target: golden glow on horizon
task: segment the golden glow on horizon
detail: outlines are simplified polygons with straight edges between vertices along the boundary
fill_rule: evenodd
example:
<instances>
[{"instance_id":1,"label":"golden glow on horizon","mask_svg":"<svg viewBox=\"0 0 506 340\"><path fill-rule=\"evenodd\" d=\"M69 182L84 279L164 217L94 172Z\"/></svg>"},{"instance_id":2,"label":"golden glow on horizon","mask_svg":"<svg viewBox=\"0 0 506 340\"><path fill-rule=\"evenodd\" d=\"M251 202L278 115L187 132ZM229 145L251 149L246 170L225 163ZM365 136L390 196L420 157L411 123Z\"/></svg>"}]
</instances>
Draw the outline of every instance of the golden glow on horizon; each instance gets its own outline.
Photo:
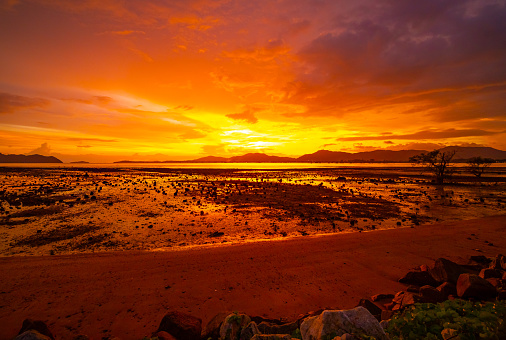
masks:
<instances>
[{"instance_id":1,"label":"golden glow on horizon","mask_svg":"<svg viewBox=\"0 0 506 340\"><path fill-rule=\"evenodd\" d=\"M492 1L480 3L470 1L432 6L422 3L386 2L379 6L372 0L343 1L325 0L316 6L304 1L217 2L213 1L161 2L156 0L119 2L21 0L0 5L0 125L0 153L22 153L37 152L55 155L65 161L86 160L116 160L135 157L155 160L196 158L208 155L231 156L249 152L262 152L275 155L297 156L323 149L354 152L376 149L434 148L446 145L484 145L506 150L506 52L501 43L506 31L506 5ZM487 39L482 39L483 27L487 27ZM366 14L360 8L371 8Z\"/></svg>"}]
</instances>

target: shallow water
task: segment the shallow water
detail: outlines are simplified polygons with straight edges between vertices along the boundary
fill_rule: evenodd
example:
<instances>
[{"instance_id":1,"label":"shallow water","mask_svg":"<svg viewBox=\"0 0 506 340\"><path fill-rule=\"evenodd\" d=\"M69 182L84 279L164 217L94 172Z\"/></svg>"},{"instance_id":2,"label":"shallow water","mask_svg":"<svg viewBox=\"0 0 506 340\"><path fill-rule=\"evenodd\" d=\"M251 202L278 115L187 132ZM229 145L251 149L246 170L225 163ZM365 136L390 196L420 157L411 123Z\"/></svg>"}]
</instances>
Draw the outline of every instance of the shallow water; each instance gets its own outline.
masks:
<instances>
[{"instance_id":1,"label":"shallow water","mask_svg":"<svg viewBox=\"0 0 506 340\"><path fill-rule=\"evenodd\" d=\"M437 221L475 218L506 213L506 186L503 167L491 169L481 181L467 175L462 168L452 183L443 187L435 185L417 169L410 167L362 167L302 170L291 168L234 170L230 169L112 168L0 168L0 255L39 255L116 250L143 250L176 249L190 246L226 244L328 233L371 230L401 227L416 227Z\"/></svg>"}]
</instances>

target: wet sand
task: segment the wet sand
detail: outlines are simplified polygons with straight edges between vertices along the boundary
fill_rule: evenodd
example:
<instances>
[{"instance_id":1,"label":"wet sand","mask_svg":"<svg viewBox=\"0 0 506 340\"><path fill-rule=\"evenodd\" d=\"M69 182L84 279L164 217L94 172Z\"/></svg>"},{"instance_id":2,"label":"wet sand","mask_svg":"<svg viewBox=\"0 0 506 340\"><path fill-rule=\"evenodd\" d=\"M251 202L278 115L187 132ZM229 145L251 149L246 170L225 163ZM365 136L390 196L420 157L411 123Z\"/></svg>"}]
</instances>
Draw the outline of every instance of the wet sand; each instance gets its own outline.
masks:
<instances>
[{"instance_id":1,"label":"wet sand","mask_svg":"<svg viewBox=\"0 0 506 340\"><path fill-rule=\"evenodd\" d=\"M139 339L155 330L166 310L176 310L189 313L202 318L205 323L219 311L243 311L251 315L262 315L266 317L295 319L299 314L322 308L352 308L363 298L378 293L394 293L404 287L395 280L417 265L427 264L440 256L464 263L470 255L494 256L499 253L506 253L506 215L473 220L444 222L436 224L386 230L348 233L236 245L203 247L177 251L154 252L136 251L51 256L9 257L0 258L0 339L10 339L16 334L25 318L43 319L60 339L70 339L80 332L96 339L113 335L125 339Z\"/></svg>"},{"instance_id":2,"label":"wet sand","mask_svg":"<svg viewBox=\"0 0 506 340\"><path fill-rule=\"evenodd\" d=\"M430 177L422 176L416 168L371 169L253 170L213 169L187 170L163 169L22 169L0 168L0 256L23 255L41 255L133 250L177 249L198 245L245 243L262 239L290 238L311 235L355 231L364 231L421 225L450 220L464 220L502 214L506 208L506 180L504 169L491 171L479 181L473 176L462 174L452 183L442 187L434 185Z\"/></svg>"}]
</instances>

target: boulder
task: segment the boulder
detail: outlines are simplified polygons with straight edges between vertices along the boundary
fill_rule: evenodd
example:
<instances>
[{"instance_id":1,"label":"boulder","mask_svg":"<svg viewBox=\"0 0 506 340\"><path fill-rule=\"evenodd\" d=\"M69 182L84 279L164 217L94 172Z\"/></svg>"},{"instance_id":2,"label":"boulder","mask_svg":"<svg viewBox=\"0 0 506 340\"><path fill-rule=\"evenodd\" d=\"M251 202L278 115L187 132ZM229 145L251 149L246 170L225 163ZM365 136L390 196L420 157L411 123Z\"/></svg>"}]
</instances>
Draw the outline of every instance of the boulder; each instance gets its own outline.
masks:
<instances>
[{"instance_id":1,"label":"boulder","mask_svg":"<svg viewBox=\"0 0 506 340\"><path fill-rule=\"evenodd\" d=\"M481 300L485 300L493 298L497 295L497 291L495 287L490 283L486 280L474 274L461 274L458 279L457 284L457 293L459 297L466 298L475 298Z\"/></svg>"},{"instance_id":2,"label":"boulder","mask_svg":"<svg viewBox=\"0 0 506 340\"><path fill-rule=\"evenodd\" d=\"M382 309L375 304L371 301L367 299L361 299L358 305L359 306L361 306L365 308L374 316L379 320L377 321L381 321L381 315Z\"/></svg>"},{"instance_id":3,"label":"boulder","mask_svg":"<svg viewBox=\"0 0 506 340\"><path fill-rule=\"evenodd\" d=\"M430 273L426 271L411 271L402 276L398 281L405 284L418 286L418 287L426 285L437 286L437 282L436 281Z\"/></svg>"},{"instance_id":4,"label":"boulder","mask_svg":"<svg viewBox=\"0 0 506 340\"><path fill-rule=\"evenodd\" d=\"M436 281L440 283L446 282L450 282L456 284L458 279L460 275L464 273L468 273L468 270L452 261L442 258L438 258L435 262L433 267L429 269L429 272Z\"/></svg>"},{"instance_id":5,"label":"boulder","mask_svg":"<svg viewBox=\"0 0 506 340\"><path fill-rule=\"evenodd\" d=\"M387 336L377 320L368 310L360 306L350 310L327 310L318 316L310 317L303 321L300 327L303 340L319 340L341 336L346 333L361 335L362 334L372 336L379 340L386 340Z\"/></svg>"},{"instance_id":6,"label":"boulder","mask_svg":"<svg viewBox=\"0 0 506 340\"><path fill-rule=\"evenodd\" d=\"M220 339L227 340L235 340L240 338L240 334L242 329L248 325L251 321L250 317L244 314L232 313L226 317L222 324L220 328Z\"/></svg>"},{"instance_id":7,"label":"boulder","mask_svg":"<svg viewBox=\"0 0 506 340\"><path fill-rule=\"evenodd\" d=\"M489 279L485 279L490 283L497 289L499 289L503 287L503 281L501 279L495 278L487 278Z\"/></svg>"},{"instance_id":8,"label":"boulder","mask_svg":"<svg viewBox=\"0 0 506 340\"><path fill-rule=\"evenodd\" d=\"M261 333L257 325L254 321L251 321L246 327L241 330L240 335L240 340L250 340L254 335L261 334Z\"/></svg>"},{"instance_id":9,"label":"boulder","mask_svg":"<svg viewBox=\"0 0 506 340\"><path fill-rule=\"evenodd\" d=\"M480 277L485 279L492 278L501 278L503 274L501 270L497 269L487 268L483 269L482 269L479 274Z\"/></svg>"},{"instance_id":10,"label":"boulder","mask_svg":"<svg viewBox=\"0 0 506 340\"><path fill-rule=\"evenodd\" d=\"M166 314L163 318L156 333L164 331L170 334L179 340L200 340L202 329L202 319L183 313L175 311L171 311Z\"/></svg>"},{"instance_id":11,"label":"boulder","mask_svg":"<svg viewBox=\"0 0 506 340\"><path fill-rule=\"evenodd\" d=\"M418 294L409 292L405 292L402 299L401 306L402 309L406 307L422 301L421 296Z\"/></svg>"},{"instance_id":12,"label":"boulder","mask_svg":"<svg viewBox=\"0 0 506 340\"><path fill-rule=\"evenodd\" d=\"M482 265L489 265L492 260L483 255L473 255L475 256L470 256L470 260L473 262L478 263Z\"/></svg>"},{"instance_id":13,"label":"boulder","mask_svg":"<svg viewBox=\"0 0 506 340\"><path fill-rule=\"evenodd\" d=\"M446 297L437 289L431 286L427 286L420 287L420 291L419 293L421 297L421 301L422 301L426 303L437 303L442 302L446 300Z\"/></svg>"},{"instance_id":14,"label":"boulder","mask_svg":"<svg viewBox=\"0 0 506 340\"><path fill-rule=\"evenodd\" d=\"M15 337L14 340L52 340L54 339L42 334L35 330L28 330L24 332Z\"/></svg>"},{"instance_id":15,"label":"boulder","mask_svg":"<svg viewBox=\"0 0 506 340\"><path fill-rule=\"evenodd\" d=\"M506 258L504 255L500 254L493 259L489 266L489 268L499 270L506 270Z\"/></svg>"},{"instance_id":16,"label":"boulder","mask_svg":"<svg viewBox=\"0 0 506 340\"><path fill-rule=\"evenodd\" d=\"M222 312L217 314L207 323L207 324L203 329L201 338L206 340L210 338L213 339L219 339L220 335L220 328L222 324L225 319L230 313L231 312Z\"/></svg>"},{"instance_id":17,"label":"boulder","mask_svg":"<svg viewBox=\"0 0 506 340\"><path fill-rule=\"evenodd\" d=\"M444 282L444 283L437 287L437 290L441 292L442 296L446 299L448 299L448 296L453 295L453 296L457 295L457 292L455 284L448 282Z\"/></svg>"},{"instance_id":18,"label":"boulder","mask_svg":"<svg viewBox=\"0 0 506 340\"><path fill-rule=\"evenodd\" d=\"M23 322L22 326L18 334L20 335L25 332L30 330L34 330L52 340L54 340L55 339L53 335L46 324L42 320L25 319Z\"/></svg>"},{"instance_id":19,"label":"boulder","mask_svg":"<svg viewBox=\"0 0 506 340\"><path fill-rule=\"evenodd\" d=\"M371 301L375 302L380 300L384 300L391 299L395 296L392 294L377 294L372 296L371 297Z\"/></svg>"},{"instance_id":20,"label":"boulder","mask_svg":"<svg viewBox=\"0 0 506 340\"><path fill-rule=\"evenodd\" d=\"M285 334L257 334L252 337L251 340L291 340L291 335Z\"/></svg>"},{"instance_id":21,"label":"boulder","mask_svg":"<svg viewBox=\"0 0 506 340\"><path fill-rule=\"evenodd\" d=\"M161 331L156 333L156 338L157 336L158 340L176 340L176 338L170 334L164 331Z\"/></svg>"},{"instance_id":22,"label":"boulder","mask_svg":"<svg viewBox=\"0 0 506 340\"><path fill-rule=\"evenodd\" d=\"M264 321L258 325L258 328L262 334L292 334L298 327L298 322L296 321L279 325Z\"/></svg>"}]
</instances>

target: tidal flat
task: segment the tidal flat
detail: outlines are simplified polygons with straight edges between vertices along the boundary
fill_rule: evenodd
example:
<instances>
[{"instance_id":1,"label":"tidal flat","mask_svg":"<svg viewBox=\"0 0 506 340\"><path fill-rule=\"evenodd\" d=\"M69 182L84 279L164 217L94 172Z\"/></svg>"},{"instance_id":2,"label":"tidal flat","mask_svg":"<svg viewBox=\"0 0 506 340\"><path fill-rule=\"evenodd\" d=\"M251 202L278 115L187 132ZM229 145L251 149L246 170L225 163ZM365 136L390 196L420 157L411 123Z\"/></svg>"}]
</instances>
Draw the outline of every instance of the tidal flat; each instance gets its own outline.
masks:
<instances>
[{"instance_id":1,"label":"tidal flat","mask_svg":"<svg viewBox=\"0 0 506 340\"><path fill-rule=\"evenodd\" d=\"M503 214L506 212L506 177L504 168L492 168L480 179L460 168L445 186L435 185L431 177L415 168L354 168L317 169L247 170L242 169L78 168L0 168L0 256L47 255L130 250L147 250L156 251L186 249L197 246L213 246L345 232L365 232L382 229L421 226L439 221L463 220Z\"/></svg>"}]
</instances>

